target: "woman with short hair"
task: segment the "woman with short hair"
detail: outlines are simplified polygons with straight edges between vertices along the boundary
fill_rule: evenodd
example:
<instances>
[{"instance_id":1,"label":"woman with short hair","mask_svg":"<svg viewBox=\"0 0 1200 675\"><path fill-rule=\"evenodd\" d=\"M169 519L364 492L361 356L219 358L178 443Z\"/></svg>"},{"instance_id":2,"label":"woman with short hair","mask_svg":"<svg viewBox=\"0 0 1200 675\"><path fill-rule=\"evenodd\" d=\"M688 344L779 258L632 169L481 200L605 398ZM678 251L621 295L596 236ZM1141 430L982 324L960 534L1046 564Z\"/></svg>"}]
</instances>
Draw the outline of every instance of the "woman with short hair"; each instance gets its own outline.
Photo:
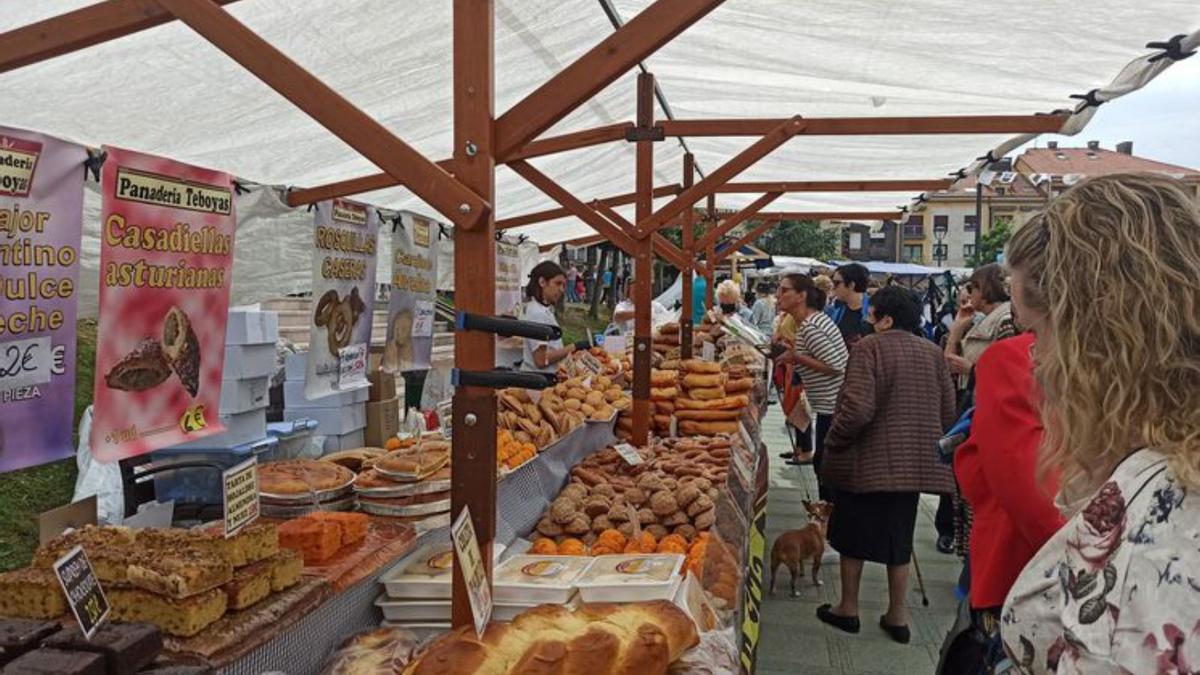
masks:
<instances>
[{"instance_id":1,"label":"woman with short hair","mask_svg":"<svg viewBox=\"0 0 1200 675\"><path fill-rule=\"evenodd\" d=\"M1035 377L1042 390L1040 413L1045 427L1039 459L1043 476L1060 475L1057 505L1070 519L1035 555L1018 577L1005 602L1001 634L1008 652L1022 673L1185 673L1200 665L1200 263L1200 212L1187 185L1161 174L1112 174L1080 181L1015 232L1006 252L1020 324L1036 334Z\"/></svg>"}]
</instances>

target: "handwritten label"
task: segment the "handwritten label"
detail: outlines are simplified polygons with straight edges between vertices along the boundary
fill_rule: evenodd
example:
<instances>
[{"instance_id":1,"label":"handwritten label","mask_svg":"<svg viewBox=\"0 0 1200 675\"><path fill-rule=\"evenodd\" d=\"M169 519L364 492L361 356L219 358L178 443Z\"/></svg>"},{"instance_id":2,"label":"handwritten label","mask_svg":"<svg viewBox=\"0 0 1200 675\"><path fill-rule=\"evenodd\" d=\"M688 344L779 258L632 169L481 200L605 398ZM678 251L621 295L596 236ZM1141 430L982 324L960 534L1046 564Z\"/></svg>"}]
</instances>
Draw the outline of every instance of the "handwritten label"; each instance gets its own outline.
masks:
<instances>
[{"instance_id":1,"label":"handwritten label","mask_svg":"<svg viewBox=\"0 0 1200 675\"><path fill-rule=\"evenodd\" d=\"M100 626L107 618L110 612L110 607L92 567L81 546L76 546L53 564L53 568L82 633L90 640Z\"/></svg>"},{"instance_id":2,"label":"handwritten label","mask_svg":"<svg viewBox=\"0 0 1200 675\"><path fill-rule=\"evenodd\" d=\"M260 507L257 474L257 458L251 458L223 472L224 528L225 538L232 536L259 517Z\"/></svg>"},{"instance_id":3,"label":"handwritten label","mask_svg":"<svg viewBox=\"0 0 1200 675\"><path fill-rule=\"evenodd\" d=\"M357 388L368 384L365 376L367 364L367 346L364 342L342 348L339 353L338 389Z\"/></svg>"},{"instance_id":4,"label":"handwritten label","mask_svg":"<svg viewBox=\"0 0 1200 675\"><path fill-rule=\"evenodd\" d=\"M0 391L29 386L49 383L52 375L59 375L65 373L64 355L65 345L52 346L50 335L8 342L0 344Z\"/></svg>"},{"instance_id":5,"label":"handwritten label","mask_svg":"<svg viewBox=\"0 0 1200 675\"><path fill-rule=\"evenodd\" d=\"M415 304L412 330L411 337L431 337L433 333L434 311L434 302L425 300L418 300Z\"/></svg>"},{"instance_id":6,"label":"handwritten label","mask_svg":"<svg viewBox=\"0 0 1200 675\"><path fill-rule=\"evenodd\" d=\"M462 572L477 633L481 637L490 618L492 611L492 602L491 591L468 508L464 506L460 514L453 524L451 533L457 557L458 565Z\"/></svg>"},{"instance_id":7,"label":"handwritten label","mask_svg":"<svg viewBox=\"0 0 1200 675\"><path fill-rule=\"evenodd\" d=\"M641 464L644 460L633 446L627 443L622 443L613 447L617 452L628 465L635 466Z\"/></svg>"},{"instance_id":8,"label":"handwritten label","mask_svg":"<svg viewBox=\"0 0 1200 675\"><path fill-rule=\"evenodd\" d=\"M701 357L705 361L715 361L715 344L711 342L703 342Z\"/></svg>"},{"instance_id":9,"label":"handwritten label","mask_svg":"<svg viewBox=\"0 0 1200 675\"><path fill-rule=\"evenodd\" d=\"M594 374L599 374L603 368L602 364L592 355L589 353L584 352L581 356L580 361L582 365Z\"/></svg>"}]
</instances>

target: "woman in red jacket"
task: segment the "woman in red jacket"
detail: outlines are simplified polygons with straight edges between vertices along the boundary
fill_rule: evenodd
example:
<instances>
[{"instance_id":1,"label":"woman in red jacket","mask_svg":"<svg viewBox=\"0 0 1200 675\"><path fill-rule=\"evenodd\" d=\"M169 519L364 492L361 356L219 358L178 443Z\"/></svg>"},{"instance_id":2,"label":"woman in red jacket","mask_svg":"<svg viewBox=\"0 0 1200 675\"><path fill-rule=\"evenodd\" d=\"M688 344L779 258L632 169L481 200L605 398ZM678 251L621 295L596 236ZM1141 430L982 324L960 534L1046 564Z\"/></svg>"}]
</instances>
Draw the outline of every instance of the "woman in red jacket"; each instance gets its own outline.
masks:
<instances>
[{"instance_id":1,"label":"woman in red jacket","mask_svg":"<svg viewBox=\"0 0 1200 675\"><path fill-rule=\"evenodd\" d=\"M1007 594L1025 565L1064 522L1052 499L1057 487L1054 482L1039 484L1036 475L1037 453L1044 429L1037 409L1037 392L1032 373L1033 332L995 342L986 350L976 365L975 409L969 437L955 453L955 471L962 494L975 512L970 532L970 604L975 624L993 643L992 660L1003 659L1004 653L999 642L999 615Z\"/></svg>"}]
</instances>

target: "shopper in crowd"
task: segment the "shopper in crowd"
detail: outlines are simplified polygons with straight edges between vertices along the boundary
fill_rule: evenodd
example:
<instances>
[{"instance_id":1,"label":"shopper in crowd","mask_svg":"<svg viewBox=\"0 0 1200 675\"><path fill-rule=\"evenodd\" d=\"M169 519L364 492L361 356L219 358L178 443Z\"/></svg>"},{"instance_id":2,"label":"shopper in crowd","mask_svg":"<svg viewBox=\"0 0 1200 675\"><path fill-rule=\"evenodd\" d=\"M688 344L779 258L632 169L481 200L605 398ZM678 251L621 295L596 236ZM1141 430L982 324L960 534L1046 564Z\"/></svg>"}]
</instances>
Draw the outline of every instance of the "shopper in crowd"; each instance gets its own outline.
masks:
<instances>
[{"instance_id":1,"label":"shopper in crowd","mask_svg":"<svg viewBox=\"0 0 1200 675\"><path fill-rule=\"evenodd\" d=\"M579 297L576 292L576 286L579 274L575 264L571 263L569 267L566 271L566 284L567 300L571 302L579 302Z\"/></svg>"},{"instance_id":2,"label":"shopper in crowd","mask_svg":"<svg viewBox=\"0 0 1200 675\"><path fill-rule=\"evenodd\" d=\"M870 281L868 269L859 263L851 263L837 267L832 276L833 293L835 300L828 312L841 333L848 347L852 347L862 337L871 333L871 328L868 322L870 299L866 292Z\"/></svg>"},{"instance_id":3,"label":"shopper in crowd","mask_svg":"<svg viewBox=\"0 0 1200 675\"><path fill-rule=\"evenodd\" d=\"M609 268L604 270L601 277L602 281L601 290L601 302L607 303L610 293L612 293L613 283L613 274L611 268Z\"/></svg>"},{"instance_id":4,"label":"shopper in crowd","mask_svg":"<svg viewBox=\"0 0 1200 675\"><path fill-rule=\"evenodd\" d=\"M814 285L827 297L826 312L836 303L836 299L834 295L834 286L830 276L823 274L819 274L813 277Z\"/></svg>"},{"instance_id":5,"label":"shopper in crowd","mask_svg":"<svg viewBox=\"0 0 1200 675\"><path fill-rule=\"evenodd\" d=\"M775 302L769 285L765 282L760 282L756 285L755 292L756 296L751 311L751 323L763 334L769 336L773 334L776 312Z\"/></svg>"},{"instance_id":6,"label":"shopper in crowd","mask_svg":"<svg viewBox=\"0 0 1200 675\"><path fill-rule=\"evenodd\" d=\"M839 391L842 386L848 359L848 351L835 324L824 312L825 297L816 287L811 278L801 274L788 274L781 279L777 294L778 310L791 316L796 326L794 338L790 349L782 353L777 360L781 364L794 366L816 418L810 426L815 436L810 440L813 451L799 451L789 464L813 463L819 477L826 436L832 422ZM819 485L821 499L830 500L832 496L822 480Z\"/></svg>"},{"instance_id":7,"label":"shopper in crowd","mask_svg":"<svg viewBox=\"0 0 1200 675\"><path fill-rule=\"evenodd\" d=\"M951 328L945 347L946 358L953 372L959 375L968 375L985 350L994 342L1015 335L1017 331L1013 321L1004 269L1000 264L990 263L977 268L966 283L969 303L962 305Z\"/></svg>"},{"instance_id":8,"label":"shopper in crowd","mask_svg":"<svg viewBox=\"0 0 1200 675\"><path fill-rule=\"evenodd\" d=\"M718 284L716 291L716 298L721 315L727 316L735 314L748 322L752 320L751 310L742 303L740 288L737 283L731 279L725 279Z\"/></svg>"},{"instance_id":9,"label":"shopper in crowd","mask_svg":"<svg viewBox=\"0 0 1200 675\"><path fill-rule=\"evenodd\" d=\"M1034 334L1027 333L997 342L985 352L976 365L975 408L969 437L954 453L954 466L958 484L974 515L970 527L970 585L968 598L975 630L988 641L986 665L994 670L1003 662L1004 653L1000 637L1000 609L1021 569L1064 522L1053 502L1055 478L1049 475L1040 486L1036 476L1037 455L1044 430L1037 410L1038 394L1033 377Z\"/></svg>"},{"instance_id":10,"label":"shopper in crowd","mask_svg":"<svg viewBox=\"0 0 1200 675\"><path fill-rule=\"evenodd\" d=\"M693 324L699 326L702 322L706 312L706 304L707 282L706 278L699 274L694 274L692 284L692 306L691 308Z\"/></svg>"},{"instance_id":11,"label":"shopper in crowd","mask_svg":"<svg viewBox=\"0 0 1200 675\"><path fill-rule=\"evenodd\" d=\"M582 302L586 301L586 293L585 274L580 272L575 283L575 296L577 301Z\"/></svg>"},{"instance_id":12,"label":"shopper in crowd","mask_svg":"<svg viewBox=\"0 0 1200 675\"><path fill-rule=\"evenodd\" d=\"M860 630L858 595L864 560L887 565L889 600L887 613L880 617L880 625L896 642L907 643L910 638L905 601L919 493L944 494L954 489L950 467L938 461L936 443L955 418L954 393L947 364L938 348L920 335L921 305L913 293L900 287L881 288L871 302L869 320L876 333L859 341L850 358L845 381L825 443L825 455L818 473L824 484L832 488L835 507L829 525L829 542L840 555L841 597L838 605L823 605L816 610L820 621L854 634Z\"/></svg>"},{"instance_id":13,"label":"shopper in crowd","mask_svg":"<svg viewBox=\"0 0 1200 675\"><path fill-rule=\"evenodd\" d=\"M1036 334L1035 377L1042 388L1041 413L1045 428L1041 449L1042 475L1060 474L1057 504L1069 520L1034 556L1016 580L1005 603L1001 638L1020 671L1028 673L1192 673L1200 662L1197 616L1200 605L1200 353L1200 216L1192 188L1162 174L1110 174L1079 182L1015 232L1006 254L1021 322Z\"/></svg>"},{"instance_id":14,"label":"shopper in crowd","mask_svg":"<svg viewBox=\"0 0 1200 675\"><path fill-rule=\"evenodd\" d=\"M625 291L625 298L616 305L611 321L617 326L622 334L628 335L633 333L636 313L633 299L634 279L631 277L626 280ZM663 322L668 310L659 302L652 298L650 303L651 311L651 326L656 326Z\"/></svg>"},{"instance_id":15,"label":"shopper in crowd","mask_svg":"<svg viewBox=\"0 0 1200 675\"><path fill-rule=\"evenodd\" d=\"M526 302L524 306L523 320L532 322L558 326L557 320L554 314L554 307L565 292L566 274L558 264L551 261L543 261L535 266L531 272L525 290ZM557 368L557 363L577 349L575 344L564 346L562 340L542 341L526 338L524 342L523 358L521 366L522 370L553 373Z\"/></svg>"}]
</instances>

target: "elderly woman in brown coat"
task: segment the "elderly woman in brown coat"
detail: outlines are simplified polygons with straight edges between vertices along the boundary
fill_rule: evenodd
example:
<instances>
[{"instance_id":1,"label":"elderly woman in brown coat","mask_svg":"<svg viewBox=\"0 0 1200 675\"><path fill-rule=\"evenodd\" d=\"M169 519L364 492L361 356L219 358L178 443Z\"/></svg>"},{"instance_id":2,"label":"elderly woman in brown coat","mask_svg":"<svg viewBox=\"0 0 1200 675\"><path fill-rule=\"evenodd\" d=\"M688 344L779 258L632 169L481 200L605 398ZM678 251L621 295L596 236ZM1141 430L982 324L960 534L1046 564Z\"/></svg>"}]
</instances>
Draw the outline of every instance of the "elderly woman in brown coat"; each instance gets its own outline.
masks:
<instances>
[{"instance_id":1,"label":"elderly woman in brown coat","mask_svg":"<svg viewBox=\"0 0 1200 675\"><path fill-rule=\"evenodd\" d=\"M821 471L822 482L834 488L834 509L827 533L831 546L840 553L841 600L835 607L825 603L817 611L818 619L847 632L856 633L860 630L858 594L864 560L887 565L889 606L879 625L897 642L909 642L905 600L919 493L950 493L954 485L951 469L936 457L936 443L955 420L955 397L948 367L940 349L918 334L922 309L912 292L896 286L880 289L872 298L868 319L876 333L860 340L851 353L844 384L825 444L826 455Z\"/></svg>"}]
</instances>

